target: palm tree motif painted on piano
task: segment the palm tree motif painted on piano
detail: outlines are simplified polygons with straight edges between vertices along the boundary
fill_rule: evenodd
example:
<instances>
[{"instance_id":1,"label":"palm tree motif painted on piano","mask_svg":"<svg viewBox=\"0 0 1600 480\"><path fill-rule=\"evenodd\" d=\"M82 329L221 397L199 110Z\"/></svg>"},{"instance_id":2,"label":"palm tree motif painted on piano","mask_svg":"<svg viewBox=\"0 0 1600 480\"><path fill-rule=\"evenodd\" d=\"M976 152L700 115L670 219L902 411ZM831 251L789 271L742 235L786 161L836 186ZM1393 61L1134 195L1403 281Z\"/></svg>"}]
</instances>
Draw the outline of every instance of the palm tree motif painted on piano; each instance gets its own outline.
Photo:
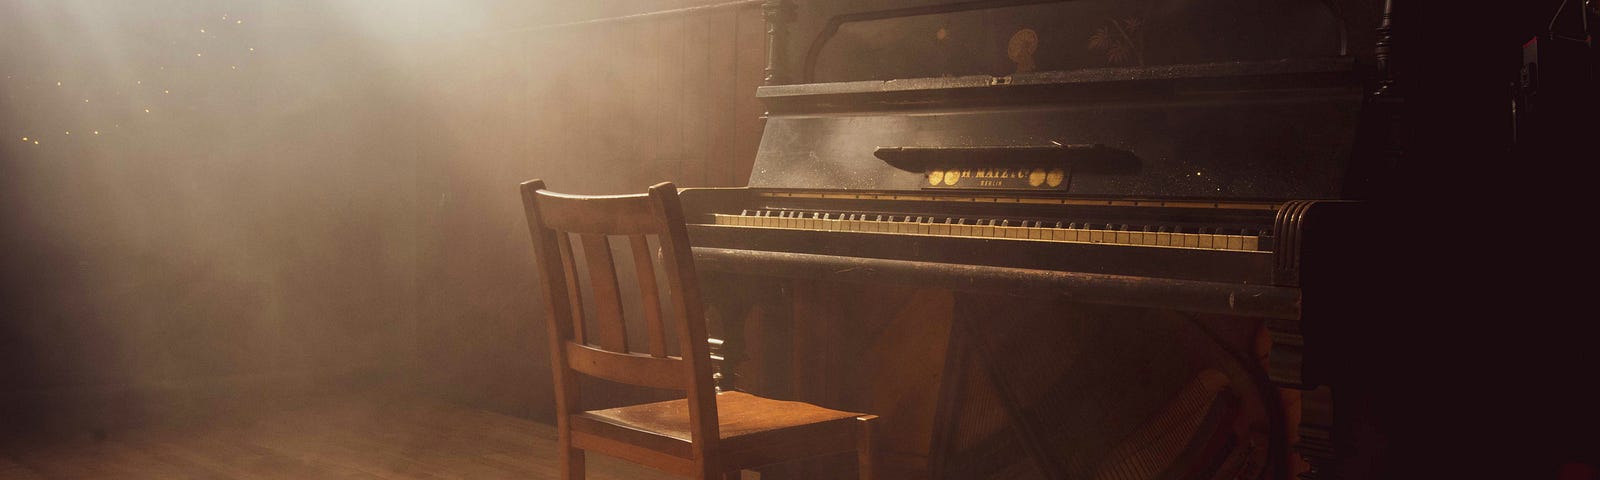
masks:
<instances>
[{"instance_id":1,"label":"palm tree motif painted on piano","mask_svg":"<svg viewBox=\"0 0 1600 480\"><path fill-rule=\"evenodd\" d=\"M1144 20L1139 16L1118 19L1114 18L1107 20L1091 34L1088 40L1087 48L1092 51L1104 53L1109 64L1120 66L1128 65L1145 66L1144 51Z\"/></svg>"}]
</instances>

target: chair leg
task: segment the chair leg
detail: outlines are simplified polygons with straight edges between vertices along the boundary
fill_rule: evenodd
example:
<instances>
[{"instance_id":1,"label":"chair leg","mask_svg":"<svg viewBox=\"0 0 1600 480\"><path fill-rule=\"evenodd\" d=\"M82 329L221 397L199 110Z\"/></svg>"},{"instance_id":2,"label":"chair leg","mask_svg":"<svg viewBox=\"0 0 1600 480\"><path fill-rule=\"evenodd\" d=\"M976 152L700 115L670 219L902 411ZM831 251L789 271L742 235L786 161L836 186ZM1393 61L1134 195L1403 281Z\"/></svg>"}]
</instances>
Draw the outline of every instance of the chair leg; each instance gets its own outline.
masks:
<instances>
[{"instance_id":1,"label":"chair leg","mask_svg":"<svg viewBox=\"0 0 1600 480\"><path fill-rule=\"evenodd\" d=\"M585 452L581 449L565 446L559 461L560 474L562 480L583 480L586 475L586 469Z\"/></svg>"},{"instance_id":2,"label":"chair leg","mask_svg":"<svg viewBox=\"0 0 1600 480\"><path fill-rule=\"evenodd\" d=\"M857 444L858 462L858 480L875 480L875 459L874 425L877 417L873 415L865 415L857 418L858 422Z\"/></svg>"}]
</instances>

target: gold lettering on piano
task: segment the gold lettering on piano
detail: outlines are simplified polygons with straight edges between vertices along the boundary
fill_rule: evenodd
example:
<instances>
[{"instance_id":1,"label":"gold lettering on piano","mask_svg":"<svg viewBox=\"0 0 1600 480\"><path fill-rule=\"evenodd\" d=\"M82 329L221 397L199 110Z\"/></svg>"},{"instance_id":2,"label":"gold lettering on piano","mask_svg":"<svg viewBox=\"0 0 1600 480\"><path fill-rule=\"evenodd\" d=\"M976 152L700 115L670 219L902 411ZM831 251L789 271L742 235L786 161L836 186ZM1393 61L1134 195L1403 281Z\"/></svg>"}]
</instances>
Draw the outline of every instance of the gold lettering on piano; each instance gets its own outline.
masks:
<instances>
[{"instance_id":1,"label":"gold lettering on piano","mask_svg":"<svg viewBox=\"0 0 1600 480\"><path fill-rule=\"evenodd\" d=\"M979 168L931 168L926 171L928 183L924 188L942 189L949 188L970 188L1016 190L1065 190L1066 172L1062 168L1031 167Z\"/></svg>"}]
</instances>

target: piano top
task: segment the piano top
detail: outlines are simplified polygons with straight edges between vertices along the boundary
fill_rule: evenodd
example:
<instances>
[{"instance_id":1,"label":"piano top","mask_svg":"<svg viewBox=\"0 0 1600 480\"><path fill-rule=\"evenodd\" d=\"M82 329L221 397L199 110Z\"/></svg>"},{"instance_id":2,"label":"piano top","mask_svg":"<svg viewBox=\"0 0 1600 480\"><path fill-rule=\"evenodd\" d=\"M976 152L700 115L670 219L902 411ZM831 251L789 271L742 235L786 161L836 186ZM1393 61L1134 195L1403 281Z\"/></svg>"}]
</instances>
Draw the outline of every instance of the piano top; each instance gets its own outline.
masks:
<instances>
[{"instance_id":1,"label":"piano top","mask_svg":"<svg viewBox=\"0 0 1600 480\"><path fill-rule=\"evenodd\" d=\"M756 188L902 191L1003 190L1021 195L1227 199L1337 199L1349 197L1349 172L1363 96L1351 59L1328 58L1029 73L1001 77L979 76L767 86L757 92L770 109L749 185ZM1021 183L1028 173L1038 171L1050 176L1050 185ZM1009 181L960 180L973 177L1015 178ZM941 181L951 171L959 172L958 182Z\"/></svg>"}]
</instances>

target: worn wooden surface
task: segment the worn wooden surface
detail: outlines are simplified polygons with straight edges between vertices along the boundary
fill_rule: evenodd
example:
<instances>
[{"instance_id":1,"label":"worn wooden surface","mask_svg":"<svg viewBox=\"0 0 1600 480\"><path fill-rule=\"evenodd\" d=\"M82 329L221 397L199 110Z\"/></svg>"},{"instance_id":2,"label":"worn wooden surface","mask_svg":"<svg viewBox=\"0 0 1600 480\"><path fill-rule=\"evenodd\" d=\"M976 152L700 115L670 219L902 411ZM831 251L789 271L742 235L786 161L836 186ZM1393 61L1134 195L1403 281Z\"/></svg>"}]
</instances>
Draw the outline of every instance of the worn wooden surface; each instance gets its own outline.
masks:
<instances>
[{"instance_id":1,"label":"worn wooden surface","mask_svg":"<svg viewBox=\"0 0 1600 480\"><path fill-rule=\"evenodd\" d=\"M739 470L832 453L857 452L860 479L872 479L872 416L834 410L804 403L772 400L741 392L714 393L704 310L676 187L668 181L651 187L647 195L573 196L547 191L541 179L521 184L528 227L545 284L541 288L546 313L556 397L557 446L564 454L557 468L564 479L583 479L585 451L601 452L680 475L703 479L738 475ZM672 308L681 356L661 357L662 347L652 347L656 354L648 356L629 346L624 304L645 303L644 312L655 310L664 299ZM586 398L605 395L606 391L584 393L575 380L580 373L630 386L682 392L687 398L589 411L581 406ZM660 244L658 255L628 255L619 269L609 237L631 236L633 251L648 250L642 235L654 235ZM619 270L646 279L663 276L666 295L653 287L640 287L625 295L619 289ZM657 344L666 330L659 314L641 313ZM600 333L587 341L575 333L588 327Z\"/></svg>"},{"instance_id":2,"label":"worn wooden surface","mask_svg":"<svg viewBox=\"0 0 1600 480\"><path fill-rule=\"evenodd\" d=\"M106 431L100 440L90 435L68 438L41 438L33 436L11 436L0 442L0 479L70 478L77 479L209 478L236 479L365 478L370 479L523 478L556 478L556 435L554 427L537 422L435 400L358 397L344 397L310 402L275 411L244 415L198 425ZM588 455L589 479L650 480L674 477L602 455Z\"/></svg>"}]
</instances>

